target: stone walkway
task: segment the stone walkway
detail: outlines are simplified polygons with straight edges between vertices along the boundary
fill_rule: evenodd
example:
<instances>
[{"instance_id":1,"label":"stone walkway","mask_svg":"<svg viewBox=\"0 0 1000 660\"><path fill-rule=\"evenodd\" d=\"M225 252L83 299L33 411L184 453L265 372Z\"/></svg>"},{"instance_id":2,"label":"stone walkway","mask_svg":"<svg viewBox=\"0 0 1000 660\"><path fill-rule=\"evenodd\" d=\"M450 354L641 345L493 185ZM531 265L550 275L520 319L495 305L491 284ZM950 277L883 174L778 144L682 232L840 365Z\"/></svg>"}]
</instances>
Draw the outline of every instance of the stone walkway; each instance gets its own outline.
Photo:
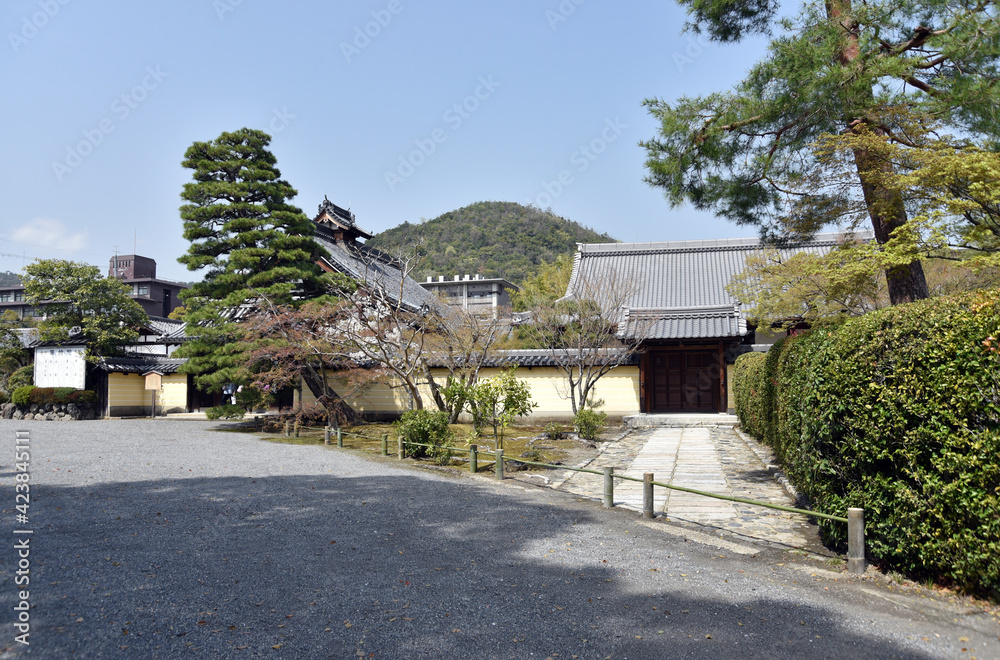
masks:
<instances>
[{"instance_id":1,"label":"stone walkway","mask_svg":"<svg viewBox=\"0 0 1000 660\"><path fill-rule=\"evenodd\" d=\"M641 479L644 472L653 472L655 481L699 490L789 506L795 506L794 500L766 466L773 461L768 449L741 435L733 428L714 426L688 426L636 429L619 440L601 444L601 454L583 467L600 471L609 466L618 474ZM663 488L657 486L654 490L654 511L670 520L715 528L758 543L763 542L783 547L807 548L814 551L819 548L817 528L800 515ZM603 476L564 470L549 473L550 487L600 501L603 496ZM615 506L641 512L642 506L642 483L615 479Z\"/></svg>"}]
</instances>

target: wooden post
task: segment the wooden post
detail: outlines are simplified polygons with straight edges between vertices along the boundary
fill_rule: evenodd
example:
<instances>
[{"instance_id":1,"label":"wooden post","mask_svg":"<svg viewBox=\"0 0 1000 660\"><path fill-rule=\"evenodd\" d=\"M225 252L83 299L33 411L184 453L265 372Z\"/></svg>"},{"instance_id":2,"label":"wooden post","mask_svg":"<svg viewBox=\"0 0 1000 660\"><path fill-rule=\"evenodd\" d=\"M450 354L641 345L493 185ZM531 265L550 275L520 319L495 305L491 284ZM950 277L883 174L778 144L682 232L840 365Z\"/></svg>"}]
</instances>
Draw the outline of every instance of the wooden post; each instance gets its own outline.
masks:
<instances>
[{"instance_id":1,"label":"wooden post","mask_svg":"<svg viewBox=\"0 0 1000 660\"><path fill-rule=\"evenodd\" d=\"M654 473L643 473L643 517L647 519L654 519L653 502L653 484L652 484Z\"/></svg>"},{"instance_id":2,"label":"wooden post","mask_svg":"<svg viewBox=\"0 0 1000 660\"><path fill-rule=\"evenodd\" d=\"M287 419L284 424L284 435L287 437L291 436L290 435L290 423Z\"/></svg>"},{"instance_id":3,"label":"wooden post","mask_svg":"<svg viewBox=\"0 0 1000 660\"><path fill-rule=\"evenodd\" d=\"M603 504L604 508L614 508L614 492L613 471L613 467L603 467L604 479L604 489Z\"/></svg>"},{"instance_id":4,"label":"wooden post","mask_svg":"<svg viewBox=\"0 0 1000 660\"><path fill-rule=\"evenodd\" d=\"M504 476L503 453L503 449L497 449L496 452L496 466L495 464L496 478L498 480L503 480Z\"/></svg>"},{"instance_id":5,"label":"wooden post","mask_svg":"<svg viewBox=\"0 0 1000 660\"><path fill-rule=\"evenodd\" d=\"M388 434L382 434L381 439L381 444L382 456L388 456Z\"/></svg>"},{"instance_id":6,"label":"wooden post","mask_svg":"<svg viewBox=\"0 0 1000 660\"><path fill-rule=\"evenodd\" d=\"M337 446L343 448L344 446L342 430L338 427L336 430Z\"/></svg>"},{"instance_id":7,"label":"wooden post","mask_svg":"<svg viewBox=\"0 0 1000 660\"><path fill-rule=\"evenodd\" d=\"M478 472L478 446L475 444L470 444L470 472L474 474Z\"/></svg>"},{"instance_id":8,"label":"wooden post","mask_svg":"<svg viewBox=\"0 0 1000 660\"><path fill-rule=\"evenodd\" d=\"M401 435L398 439L398 459L402 461L405 457L405 450L404 441Z\"/></svg>"},{"instance_id":9,"label":"wooden post","mask_svg":"<svg viewBox=\"0 0 1000 660\"><path fill-rule=\"evenodd\" d=\"M298 421L297 420L294 424L294 435L296 438L300 437L300 425Z\"/></svg>"},{"instance_id":10,"label":"wooden post","mask_svg":"<svg viewBox=\"0 0 1000 660\"><path fill-rule=\"evenodd\" d=\"M865 548L864 513L863 508L848 508L848 569L850 573L862 574L866 571Z\"/></svg>"},{"instance_id":11,"label":"wooden post","mask_svg":"<svg viewBox=\"0 0 1000 660\"><path fill-rule=\"evenodd\" d=\"M324 430L324 445L329 445L330 443L330 439L331 435L330 428L328 425Z\"/></svg>"}]
</instances>

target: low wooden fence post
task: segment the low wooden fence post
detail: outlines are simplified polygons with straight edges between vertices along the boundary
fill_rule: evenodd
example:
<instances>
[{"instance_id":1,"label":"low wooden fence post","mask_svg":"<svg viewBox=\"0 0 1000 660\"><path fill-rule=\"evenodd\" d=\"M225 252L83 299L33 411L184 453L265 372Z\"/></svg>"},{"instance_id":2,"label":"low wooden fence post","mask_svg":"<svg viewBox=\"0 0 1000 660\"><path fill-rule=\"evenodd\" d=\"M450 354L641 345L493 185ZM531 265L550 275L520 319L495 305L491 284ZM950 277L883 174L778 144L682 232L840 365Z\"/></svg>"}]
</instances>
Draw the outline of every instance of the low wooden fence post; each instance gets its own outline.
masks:
<instances>
[{"instance_id":1,"label":"low wooden fence post","mask_svg":"<svg viewBox=\"0 0 1000 660\"><path fill-rule=\"evenodd\" d=\"M654 475L653 473L643 473L643 517L647 519L654 519L653 502L653 485L652 483Z\"/></svg>"},{"instance_id":2,"label":"low wooden fence post","mask_svg":"<svg viewBox=\"0 0 1000 660\"><path fill-rule=\"evenodd\" d=\"M478 472L478 446L475 444L470 444L470 472L474 474Z\"/></svg>"},{"instance_id":3,"label":"low wooden fence post","mask_svg":"<svg viewBox=\"0 0 1000 660\"><path fill-rule=\"evenodd\" d=\"M863 508L848 508L848 569L850 573L863 574L866 570L865 547L864 514Z\"/></svg>"},{"instance_id":4,"label":"low wooden fence post","mask_svg":"<svg viewBox=\"0 0 1000 660\"><path fill-rule=\"evenodd\" d=\"M405 457L405 450L404 441L401 435L398 439L398 459L402 461Z\"/></svg>"},{"instance_id":5,"label":"low wooden fence post","mask_svg":"<svg viewBox=\"0 0 1000 660\"><path fill-rule=\"evenodd\" d=\"M338 428L336 429L337 447L343 448L344 446L342 429Z\"/></svg>"},{"instance_id":6,"label":"low wooden fence post","mask_svg":"<svg viewBox=\"0 0 1000 660\"><path fill-rule=\"evenodd\" d=\"M503 480L504 476L504 466L503 449L496 449L496 480Z\"/></svg>"},{"instance_id":7,"label":"low wooden fence post","mask_svg":"<svg viewBox=\"0 0 1000 660\"><path fill-rule=\"evenodd\" d=\"M603 467L604 485L603 504L604 508L614 508L614 492L613 471L613 467Z\"/></svg>"},{"instance_id":8,"label":"low wooden fence post","mask_svg":"<svg viewBox=\"0 0 1000 660\"><path fill-rule=\"evenodd\" d=\"M382 456L388 456L388 434L382 434L381 439L381 446Z\"/></svg>"},{"instance_id":9,"label":"low wooden fence post","mask_svg":"<svg viewBox=\"0 0 1000 660\"><path fill-rule=\"evenodd\" d=\"M300 426L299 422L296 421L294 425L294 437L297 437L296 438L300 437Z\"/></svg>"},{"instance_id":10,"label":"low wooden fence post","mask_svg":"<svg viewBox=\"0 0 1000 660\"><path fill-rule=\"evenodd\" d=\"M328 425L324 430L324 445L329 445L330 443L330 428Z\"/></svg>"},{"instance_id":11,"label":"low wooden fence post","mask_svg":"<svg viewBox=\"0 0 1000 660\"><path fill-rule=\"evenodd\" d=\"M284 436L289 437L290 437L290 422L286 420L284 424Z\"/></svg>"}]
</instances>

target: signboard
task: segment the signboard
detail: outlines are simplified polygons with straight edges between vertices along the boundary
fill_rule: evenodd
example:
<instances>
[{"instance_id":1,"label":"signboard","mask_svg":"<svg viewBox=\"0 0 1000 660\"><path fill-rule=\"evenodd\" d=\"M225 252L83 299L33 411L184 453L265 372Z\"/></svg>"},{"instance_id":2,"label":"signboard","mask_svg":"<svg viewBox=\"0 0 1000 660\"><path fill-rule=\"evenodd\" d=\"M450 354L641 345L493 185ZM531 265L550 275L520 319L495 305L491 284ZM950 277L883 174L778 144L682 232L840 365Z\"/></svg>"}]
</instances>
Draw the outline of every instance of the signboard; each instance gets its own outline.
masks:
<instances>
[{"instance_id":1,"label":"signboard","mask_svg":"<svg viewBox=\"0 0 1000 660\"><path fill-rule=\"evenodd\" d=\"M150 372L145 375L145 390L161 390L162 377L160 373L156 372Z\"/></svg>"},{"instance_id":2,"label":"signboard","mask_svg":"<svg viewBox=\"0 0 1000 660\"><path fill-rule=\"evenodd\" d=\"M84 390L86 373L85 347L40 347L35 349L34 384L39 387L70 387Z\"/></svg>"}]
</instances>

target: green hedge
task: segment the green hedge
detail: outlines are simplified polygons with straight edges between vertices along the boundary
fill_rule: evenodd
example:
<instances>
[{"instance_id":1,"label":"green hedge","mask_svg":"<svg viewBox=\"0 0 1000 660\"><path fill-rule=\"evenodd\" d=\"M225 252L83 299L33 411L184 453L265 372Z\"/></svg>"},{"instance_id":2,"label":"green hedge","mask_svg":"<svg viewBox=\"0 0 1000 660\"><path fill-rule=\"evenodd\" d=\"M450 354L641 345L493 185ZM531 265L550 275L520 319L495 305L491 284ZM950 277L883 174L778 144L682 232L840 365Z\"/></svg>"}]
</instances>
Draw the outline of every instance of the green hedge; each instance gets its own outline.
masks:
<instances>
[{"instance_id":1,"label":"green hedge","mask_svg":"<svg viewBox=\"0 0 1000 660\"><path fill-rule=\"evenodd\" d=\"M761 439L774 448L787 474L818 510L843 515L850 506L865 507L868 555L882 566L918 577L931 576L951 581L969 591L984 592L1000 588L1000 325L1000 290L897 306L848 321L836 328L818 329L789 340L767 360L775 365L773 397L765 392L736 394L762 400L744 404L746 412L767 407ZM838 547L846 544L846 525L826 522L820 524L827 540Z\"/></svg>"},{"instance_id":2,"label":"green hedge","mask_svg":"<svg viewBox=\"0 0 1000 660\"><path fill-rule=\"evenodd\" d=\"M764 438L764 421L765 411L762 390L764 386L764 366L767 356L763 353L754 352L739 356L735 362L733 372L733 383L735 410L744 431L758 438Z\"/></svg>"},{"instance_id":3,"label":"green hedge","mask_svg":"<svg viewBox=\"0 0 1000 660\"><path fill-rule=\"evenodd\" d=\"M78 390L74 388L45 388L26 385L13 390L11 401L19 406L55 404L73 403L78 404L96 404L98 399L95 392L88 390Z\"/></svg>"}]
</instances>

